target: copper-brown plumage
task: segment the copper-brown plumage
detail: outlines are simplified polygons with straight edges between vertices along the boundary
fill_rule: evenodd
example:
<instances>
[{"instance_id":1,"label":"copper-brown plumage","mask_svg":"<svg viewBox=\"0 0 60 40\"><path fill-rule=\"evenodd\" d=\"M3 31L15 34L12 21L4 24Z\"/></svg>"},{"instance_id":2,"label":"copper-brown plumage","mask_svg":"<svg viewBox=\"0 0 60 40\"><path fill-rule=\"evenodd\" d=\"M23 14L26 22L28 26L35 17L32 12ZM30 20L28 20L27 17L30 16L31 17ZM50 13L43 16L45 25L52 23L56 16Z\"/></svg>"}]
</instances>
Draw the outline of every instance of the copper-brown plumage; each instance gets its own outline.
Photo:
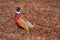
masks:
<instances>
[{"instance_id":1,"label":"copper-brown plumage","mask_svg":"<svg viewBox=\"0 0 60 40\"><path fill-rule=\"evenodd\" d=\"M25 19L18 11L15 15L15 22L21 27L26 30L28 30L34 27L27 19ZM19 7L18 10L20 10Z\"/></svg>"}]
</instances>

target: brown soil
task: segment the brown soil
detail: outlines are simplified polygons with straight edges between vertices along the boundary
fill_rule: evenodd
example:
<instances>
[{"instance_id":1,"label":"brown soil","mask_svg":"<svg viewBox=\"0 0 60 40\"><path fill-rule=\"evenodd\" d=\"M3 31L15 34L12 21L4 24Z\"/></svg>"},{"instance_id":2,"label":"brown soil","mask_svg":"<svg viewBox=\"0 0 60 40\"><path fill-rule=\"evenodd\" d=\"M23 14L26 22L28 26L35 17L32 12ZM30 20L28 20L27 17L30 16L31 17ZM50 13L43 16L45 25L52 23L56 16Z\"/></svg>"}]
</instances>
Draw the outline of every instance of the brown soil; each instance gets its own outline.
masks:
<instances>
[{"instance_id":1,"label":"brown soil","mask_svg":"<svg viewBox=\"0 0 60 40\"><path fill-rule=\"evenodd\" d=\"M60 0L0 0L0 40L60 40ZM35 25L35 28L29 31L29 32L18 27L15 22L14 19L15 14L15 10L17 6L23 7L22 8L22 12L21 12L23 16L33 24Z\"/></svg>"}]
</instances>

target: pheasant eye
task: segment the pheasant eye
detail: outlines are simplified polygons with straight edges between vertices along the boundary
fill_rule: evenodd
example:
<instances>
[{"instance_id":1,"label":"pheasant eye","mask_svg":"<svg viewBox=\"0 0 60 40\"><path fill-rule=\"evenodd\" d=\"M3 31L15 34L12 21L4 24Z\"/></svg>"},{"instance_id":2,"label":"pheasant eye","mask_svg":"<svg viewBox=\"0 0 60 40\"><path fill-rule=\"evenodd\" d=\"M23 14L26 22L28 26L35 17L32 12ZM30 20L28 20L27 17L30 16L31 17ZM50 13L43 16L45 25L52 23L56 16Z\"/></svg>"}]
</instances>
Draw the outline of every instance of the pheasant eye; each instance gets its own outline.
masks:
<instances>
[{"instance_id":1,"label":"pheasant eye","mask_svg":"<svg viewBox=\"0 0 60 40\"><path fill-rule=\"evenodd\" d=\"M21 11L19 10L21 9L16 9L17 12Z\"/></svg>"}]
</instances>

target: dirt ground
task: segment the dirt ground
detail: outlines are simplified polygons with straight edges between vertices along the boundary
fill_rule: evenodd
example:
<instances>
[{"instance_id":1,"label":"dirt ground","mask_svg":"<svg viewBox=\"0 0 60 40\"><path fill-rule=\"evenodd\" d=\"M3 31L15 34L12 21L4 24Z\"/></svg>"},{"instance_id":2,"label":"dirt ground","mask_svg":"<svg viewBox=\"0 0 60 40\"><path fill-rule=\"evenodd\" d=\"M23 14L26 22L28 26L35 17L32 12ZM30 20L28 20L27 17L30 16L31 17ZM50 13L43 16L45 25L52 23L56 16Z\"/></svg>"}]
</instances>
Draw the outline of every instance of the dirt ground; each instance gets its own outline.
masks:
<instances>
[{"instance_id":1,"label":"dirt ground","mask_svg":"<svg viewBox=\"0 0 60 40\"><path fill-rule=\"evenodd\" d=\"M60 0L0 0L0 40L60 40ZM29 32L18 27L15 22L14 19L15 14L15 10L17 6L20 6L22 8L22 12L21 12L23 16L33 24L35 25L35 28L29 31Z\"/></svg>"}]
</instances>

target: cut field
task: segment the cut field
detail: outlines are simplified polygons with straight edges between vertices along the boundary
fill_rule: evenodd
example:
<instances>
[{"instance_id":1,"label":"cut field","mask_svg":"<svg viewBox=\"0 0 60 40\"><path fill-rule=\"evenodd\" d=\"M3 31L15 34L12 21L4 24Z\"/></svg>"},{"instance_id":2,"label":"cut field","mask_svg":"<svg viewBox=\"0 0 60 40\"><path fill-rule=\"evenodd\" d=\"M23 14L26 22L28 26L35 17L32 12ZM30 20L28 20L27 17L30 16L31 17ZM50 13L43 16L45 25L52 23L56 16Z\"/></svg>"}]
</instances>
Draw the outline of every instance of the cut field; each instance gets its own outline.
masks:
<instances>
[{"instance_id":1,"label":"cut field","mask_svg":"<svg viewBox=\"0 0 60 40\"><path fill-rule=\"evenodd\" d=\"M60 0L0 0L0 40L60 40ZM17 26L14 20L15 12L15 10L17 6L19 6L23 9L22 10L21 14L28 20L33 24L35 25L35 28L31 30L28 32L27 31L22 29Z\"/></svg>"}]
</instances>

